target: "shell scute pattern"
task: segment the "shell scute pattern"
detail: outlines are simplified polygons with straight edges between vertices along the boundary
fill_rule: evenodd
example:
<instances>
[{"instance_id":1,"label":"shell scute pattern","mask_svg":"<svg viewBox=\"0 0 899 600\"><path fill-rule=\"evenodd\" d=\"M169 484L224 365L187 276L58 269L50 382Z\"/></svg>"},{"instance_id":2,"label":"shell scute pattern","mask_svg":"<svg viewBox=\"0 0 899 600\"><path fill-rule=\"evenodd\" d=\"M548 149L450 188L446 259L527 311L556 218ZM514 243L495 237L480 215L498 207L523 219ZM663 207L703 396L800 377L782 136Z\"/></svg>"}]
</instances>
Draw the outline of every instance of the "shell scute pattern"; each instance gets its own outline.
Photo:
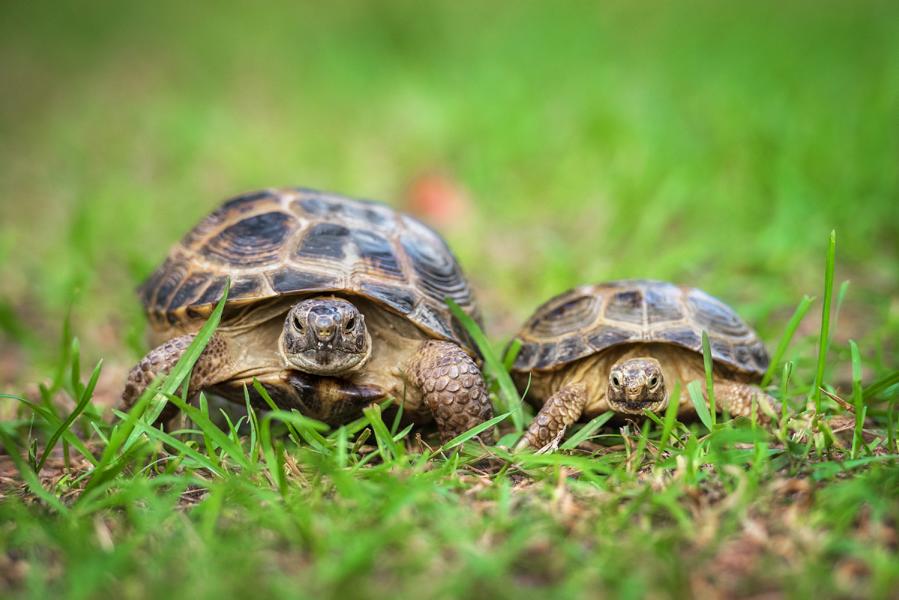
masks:
<instances>
[{"instance_id":1,"label":"shell scute pattern","mask_svg":"<svg viewBox=\"0 0 899 600\"><path fill-rule=\"evenodd\" d=\"M605 316L608 320L621 322L638 325L643 325L645 321L645 301L642 289L634 289L632 290L620 291L611 296L606 305L605 310Z\"/></svg>"},{"instance_id":2,"label":"shell scute pattern","mask_svg":"<svg viewBox=\"0 0 899 600\"><path fill-rule=\"evenodd\" d=\"M205 289L202 295L198 297L197 301L191 304L196 304L211 305L218 301L224 293L228 280L226 276L214 276L210 278L208 286Z\"/></svg>"},{"instance_id":3,"label":"shell scute pattern","mask_svg":"<svg viewBox=\"0 0 899 600\"><path fill-rule=\"evenodd\" d=\"M712 297L698 290L690 290L686 301L692 312L692 316L698 325L709 331L729 336L742 337L750 333L749 329L730 308Z\"/></svg>"},{"instance_id":4,"label":"shell scute pattern","mask_svg":"<svg viewBox=\"0 0 899 600\"><path fill-rule=\"evenodd\" d=\"M345 248L350 236L350 230L343 225L327 222L314 224L301 241L296 253L300 261L304 258L319 259L334 259L341 261L346 257Z\"/></svg>"},{"instance_id":5,"label":"shell scute pattern","mask_svg":"<svg viewBox=\"0 0 899 600\"><path fill-rule=\"evenodd\" d=\"M172 305L178 306L186 304L196 297L199 289L204 288L208 285L211 275L209 272L201 271L191 273L181 285L177 292L171 301Z\"/></svg>"},{"instance_id":6,"label":"shell scute pattern","mask_svg":"<svg viewBox=\"0 0 899 600\"><path fill-rule=\"evenodd\" d=\"M342 287L342 280L324 274L312 273L292 267L286 267L269 274L272 289L278 294L287 294L295 292L310 291L332 288L334 289Z\"/></svg>"},{"instance_id":7,"label":"shell scute pattern","mask_svg":"<svg viewBox=\"0 0 899 600\"><path fill-rule=\"evenodd\" d=\"M702 352L702 331L708 332L713 359L736 370L753 373L763 373L767 368L769 359L766 349L755 333L725 304L699 290L656 281L622 280L599 285L576 288L553 299L541 306L519 334L522 345L514 367L518 371L557 369L572 361L620 344L659 342L674 344L695 352ZM587 310L591 305L587 298L595 299L595 307Z\"/></svg>"},{"instance_id":8,"label":"shell scute pattern","mask_svg":"<svg viewBox=\"0 0 899 600\"><path fill-rule=\"evenodd\" d=\"M674 326L670 328L659 330L657 336L659 340L670 342L677 345L692 349L701 349L701 334L691 327Z\"/></svg>"},{"instance_id":9,"label":"shell scute pattern","mask_svg":"<svg viewBox=\"0 0 899 600\"><path fill-rule=\"evenodd\" d=\"M356 229L352 233L354 242L359 250L360 256L370 267L384 276L399 279L403 279L403 273L400 264L388 239L372 231Z\"/></svg>"},{"instance_id":10,"label":"shell scute pattern","mask_svg":"<svg viewBox=\"0 0 899 600\"><path fill-rule=\"evenodd\" d=\"M310 217L333 222L335 221L392 232L394 228L393 223L396 216L391 209L379 203L365 200L353 200L352 204L345 203L345 198L330 195L310 189L298 188L297 192L301 197L295 202L300 208L301 212Z\"/></svg>"},{"instance_id":11,"label":"shell scute pattern","mask_svg":"<svg viewBox=\"0 0 899 600\"><path fill-rule=\"evenodd\" d=\"M601 309L601 297L589 293L581 295L574 294L570 297L564 294L562 300L539 310L528 326L531 331L538 335L549 336L559 335L580 330L587 324L595 321Z\"/></svg>"},{"instance_id":12,"label":"shell scute pattern","mask_svg":"<svg viewBox=\"0 0 899 600\"><path fill-rule=\"evenodd\" d=\"M476 320L480 319L471 290L456 260L440 236L421 223L382 204L303 189L276 189L246 194L226 201L183 237L160 268L151 275L139 291L154 328L163 329L207 316L224 291L226 281L230 278L229 305L242 305L283 295L323 292L358 294L378 302L393 311L408 317L424 330L440 338L471 343L443 303L446 296L453 299Z\"/></svg>"},{"instance_id":13,"label":"shell scute pattern","mask_svg":"<svg viewBox=\"0 0 899 600\"><path fill-rule=\"evenodd\" d=\"M685 312L681 304L678 300L677 288L673 286L658 289L651 287L645 288L645 301L648 308L647 313L648 321L650 325L683 320L685 317Z\"/></svg>"},{"instance_id":14,"label":"shell scute pattern","mask_svg":"<svg viewBox=\"0 0 899 600\"><path fill-rule=\"evenodd\" d=\"M452 298L462 306L472 303L470 288L461 273L458 263L441 238L429 228L408 217L403 217L403 222L409 234L401 239L402 249L409 258L423 292L437 303L443 304L446 297Z\"/></svg>"},{"instance_id":15,"label":"shell scute pattern","mask_svg":"<svg viewBox=\"0 0 899 600\"><path fill-rule=\"evenodd\" d=\"M624 343L639 341L641 338L637 331L621 329L610 326L604 326L588 334L587 340L592 351L601 351L608 347Z\"/></svg>"},{"instance_id":16,"label":"shell scute pattern","mask_svg":"<svg viewBox=\"0 0 899 600\"><path fill-rule=\"evenodd\" d=\"M277 201L270 192L265 190L241 195L228 200L202 220L182 238L181 244L186 248L194 250L227 223L238 220L240 215L266 207L270 209L277 207Z\"/></svg>"},{"instance_id":17,"label":"shell scute pattern","mask_svg":"<svg viewBox=\"0 0 899 600\"><path fill-rule=\"evenodd\" d=\"M377 298L386 304L396 309L403 314L409 314L414 308L416 299L413 293L407 288L384 285L377 283L369 283L367 282L362 284L362 292L370 297Z\"/></svg>"},{"instance_id":18,"label":"shell scute pattern","mask_svg":"<svg viewBox=\"0 0 899 600\"><path fill-rule=\"evenodd\" d=\"M238 265L244 267L251 267L268 264L277 261L283 243L296 227L296 222L292 216L282 212L269 212L248 217L228 226L208 240L200 249L200 253L208 259L227 265Z\"/></svg>"}]
</instances>

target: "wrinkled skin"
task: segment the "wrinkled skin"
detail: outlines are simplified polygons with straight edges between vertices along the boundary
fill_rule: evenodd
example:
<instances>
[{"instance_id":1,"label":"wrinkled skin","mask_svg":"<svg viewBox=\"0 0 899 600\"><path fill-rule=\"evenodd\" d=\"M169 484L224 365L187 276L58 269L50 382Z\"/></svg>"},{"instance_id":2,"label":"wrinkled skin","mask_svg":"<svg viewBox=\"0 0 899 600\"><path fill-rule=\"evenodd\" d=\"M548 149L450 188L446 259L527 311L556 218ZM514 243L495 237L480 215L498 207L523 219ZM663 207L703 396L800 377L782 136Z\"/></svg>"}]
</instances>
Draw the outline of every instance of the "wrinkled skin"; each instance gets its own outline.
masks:
<instances>
[{"instance_id":1,"label":"wrinkled skin","mask_svg":"<svg viewBox=\"0 0 899 600\"><path fill-rule=\"evenodd\" d=\"M646 410L654 412L661 410L667 405L668 394L661 365L658 360L650 357L640 357L622 360L612 366L609 376L607 398L610 408L619 413L632 414L641 414Z\"/></svg>"},{"instance_id":2,"label":"wrinkled skin","mask_svg":"<svg viewBox=\"0 0 899 600\"><path fill-rule=\"evenodd\" d=\"M304 372L317 375L336 375L354 372L363 366L371 354L371 339L365 324L364 316L351 302L338 298L311 298L300 302L293 306L285 319L283 332L279 341L282 352L289 364Z\"/></svg>"}]
</instances>

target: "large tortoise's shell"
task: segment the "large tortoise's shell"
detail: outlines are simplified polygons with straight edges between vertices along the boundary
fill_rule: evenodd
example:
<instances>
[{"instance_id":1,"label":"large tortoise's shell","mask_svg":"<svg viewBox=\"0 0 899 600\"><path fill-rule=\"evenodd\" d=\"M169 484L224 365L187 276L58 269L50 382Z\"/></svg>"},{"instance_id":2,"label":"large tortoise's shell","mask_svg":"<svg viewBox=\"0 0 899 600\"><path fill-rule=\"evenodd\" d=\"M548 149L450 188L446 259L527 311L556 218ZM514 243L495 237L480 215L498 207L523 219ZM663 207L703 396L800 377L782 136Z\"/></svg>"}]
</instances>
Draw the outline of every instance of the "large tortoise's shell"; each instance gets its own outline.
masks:
<instances>
[{"instance_id":1,"label":"large tortoise's shell","mask_svg":"<svg viewBox=\"0 0 899 600\"><path fill-rule=\"evenodd\" d=\"M761 376L768 367L769 359L766 349L756 334L726 305L698 289L658 281L624 280L572 289L550 300L537 309L518 336L522 344L514 366L516 371L554 370L576 360L622 344L645 343L668 343L696 352L702 352L702 331L708 332L712 359L735 370Z\"/></svg>"},{"instance_id":2,"label":"large tortoise's shell","mask_svg":"<svg viewBox=\"0 0 899 600\"><path fill-rule=\"evenodd\" d=\"M304 189L273 189L246 194L227 201L190 231L172 250L165 261L138 290L153 327L160 332L208 317L230 278L228 310L281 296L329 292L362 296L413 322L432 337L462 342L471 347L468 336L448 310L444 298L452 298L468 314L479 321L479 313L470 288L453 254L439 235L420 222L381 203L355 199Z\"/></svg>"}]
</instances>

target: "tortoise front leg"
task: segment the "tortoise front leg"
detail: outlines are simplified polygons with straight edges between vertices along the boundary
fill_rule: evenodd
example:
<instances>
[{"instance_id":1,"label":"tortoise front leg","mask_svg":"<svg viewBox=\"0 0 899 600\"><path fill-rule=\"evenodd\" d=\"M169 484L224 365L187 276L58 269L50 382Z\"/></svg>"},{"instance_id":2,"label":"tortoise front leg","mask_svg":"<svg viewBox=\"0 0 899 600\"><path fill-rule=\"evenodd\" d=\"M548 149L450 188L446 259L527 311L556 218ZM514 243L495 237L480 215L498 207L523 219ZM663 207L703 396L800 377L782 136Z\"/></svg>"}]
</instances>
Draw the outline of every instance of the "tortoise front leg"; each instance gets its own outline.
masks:
<instances>
[{"instance_id":1,"label":"tortoise front leg","mask_svg":"<svg viewBox=\"0 0 899 600\"><path fill-rule=\"evenodd\" d=\"M516 451L529 447L539 451L545 448L557 446L567 428L574 423L581 417L587 398L585 386L581 383L573 383L564 386L549 397L545 402L520 441L515 447Z\"/></svg>"},{"instance_id":2,"label":"tortoise front leg","mask_svg":"<svg viewBox=\"0 0 899 600\"><path fill-rule=\"evenodd\" d=\"M406 377L411 384L420 389L425 403L433 414L442 439L446 441L491 418L493 411L482 375L473 359L456 344L443 341L428 341L423 344L405 370ZM493 430L480 433L481 440L489 443L493 442Z\"/></svg>"},{"instance_id":3,"label":"tortoise front leg","mask_svg":"<svg viewBox=\"0 0 899 600\"><path fill-rule=\"evenodd\" d=\"M191 334L174 338L152 350L130 371L122 397L125 408L131 408L150 384L157 376L169 373L187 349L196 336ZM189 387L189 397L202 389L228 379L231 373L228 369L230 354L228 341L218 335L213 335L195 364L191 375ZM173 415L164 414L160 418L165 421Z\"/></svg>"},{"instance_id":4,"label":"tortoise front leg","mask_svg":"<svg viewBox=\"0 0 899 600\"><path fill-rule=\"evenodd\" d=\"M752 398L756 397L757 409L757 418L760 423L767 423L771 421L768 411L761 404L766 403L772 410L775 415L779 414L781 409L781 403L763 391L758 385L731 381L715 381L713 385L717 412L725 412L734 417L750 417L752 412ZM692 410L693 404L685 385L681 395L681 407L688 407ZM704 397L709 401L704 380L702 387Z\"/></svg>"}]
</instances>

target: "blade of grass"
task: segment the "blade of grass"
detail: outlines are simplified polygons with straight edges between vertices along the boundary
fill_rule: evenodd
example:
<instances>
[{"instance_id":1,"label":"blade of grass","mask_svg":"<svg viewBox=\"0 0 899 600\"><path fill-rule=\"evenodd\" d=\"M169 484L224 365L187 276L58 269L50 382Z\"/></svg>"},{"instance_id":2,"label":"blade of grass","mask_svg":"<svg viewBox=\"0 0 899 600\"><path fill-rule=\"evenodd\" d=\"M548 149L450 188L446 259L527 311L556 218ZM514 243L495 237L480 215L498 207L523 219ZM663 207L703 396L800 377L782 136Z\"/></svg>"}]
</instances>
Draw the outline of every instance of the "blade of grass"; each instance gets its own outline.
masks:
<instances>
[{"instance_id":1,"label":"blade of grass","mask_svg":"<svg viewBox=\"0 0 899 600\"><path fill-rule=\"evenodd\" d=\"M135 428L145 434L151 439L155 439L176 450L183 455L188 457L214 474L220 477L224 475L223 469L205 454L196 450L172 435L138 420L135 425ZM118 411L113 411L122 418L126 418L128 414Z\"/></svg>"},{"instance_id":2,"label":"blade of grass","mask_svg":"<svg viewBox=\"0 0 899 600\"><path fill-rule=\"evenodd\" d=\"M677 380L674 385L664 416L662 432L658 452L660 458L666 448L675 425L679 404L681 382Z\"/></svg>"},{"instance_id":3,"label":"blade of grass","mask_svg":"<svg viewBox=\"0 0 899 600\"><path fill-rule=\"evenodd\" d=\"M717 417L716 402L713 386L713 377L712 368L713 362L708 335L706 331L702 331L702 348L704 367L706 379L706 389L712 426L714 428L716 424Z\"/></svg>"},{"instance_id":4,"label":"blade of grass","mask_svg":"<svg viewBox=\"0 0 899 600\"><path fill-rule=\"evenodd\" d=\"M608 411L595 417L588 422L558 447L561 449L572 449L576 448L590 437L614 416L614 412Z\"/></svg>"},{"instance_id":5,"label":"blade of grass","mask_svg":"<svg viewBox=\"0 0 899 600\"><path fill-rule=\"evenodd\" d=\"M398 430L401 423L402 418L404 411L405 398L403 402L398 404L397 410L390 430L391 434L395 435Z\"/></svg>"},{"instance_id":6,"label":"blade of grass","mask_svg":"<svg viewBox=\"0 0 899 600\"><path fill-rule=\"evenodd\" d=\"M42 485L36 472L30 468L20 456L18 446L11 437L0 427L0 442L8 455L13 462L21 477L33 494L44 501L48 505L61 514L67 514L68 508L62 503L58 497L49 491Z\"/></svg>"},{"instance_id":7,"label":"blade of grass","mask_svg":"<svg viewBox=\"0 0 899 600\"><path fill-rule=\"evenodd\" d=\"M836 234L834 229L830 235L826 258L824 292L821 326L819 337L819 342L817 366L812 393L816 410L816 419L820 417L822 408L820 389L823 383L825 373L827 353L829 344L833 279L835 256Z\"/></svg>"},{"instance_id":8,"label":"blade of grass","mask_svg":"<svg viewBox=\"0 0 899 600\"><path fill-rule=\"evenodd\" d=\"M850 282L849 280L844 280L841 284L837 292L831 324L831 328L833 331L837 331L839 326L839 319L841 314L841 310L847 293Z\"/></svg>"},{"instance_id":9,"label":"blade of grass","mask_svg":"<svg viewBox=\"0 0 899 600\"><path fill-rule=\"evenodd\" d=\"M86 408L90 402L102 369L103 360L100 360L93 371L87 386L81 389L81 396L76 406L66 419L59 426L50 437L46 445L43 453L36 467L36 472L40 472L58 440Z\"/></svg>"},{"instance_id":10,"label":"blade of grass","mask_svg":"<svg viewBox=\"0 0 899 600\"><path fill-rule=\"evenodd\" d=\"M254 388L263 400L269 407L271 411L278 411L280 410L267 391L255 377L252 383ZM301 446L302 445L299 433L290 422L284 422L285 425L288 431L288 434L297 446Z\"/></svg>"},{"instance_id":11,"label":"blade of grass","mask_svg":"<svg viewBox=\"0 0 899 600\"><path fill-rule=\"evenodd\" d=\"M70 384L72 392L75 398L80 398L82 385L80 379L81 375L80 370L80 344L78 338L72 338L70 354L71 359Z\"/></svg>"},{"instance_id":12,"label":"blade of grass","mask_svg":"<svg viewBox=\"0 0 899 600\"><path fill-rule=\"evenodd\" d=\"M369 427L369 423L366 417L364 415L354 420L342 425L346 430L348 438ZM393 397L389 397L378 403L382 413L394 403ZM336 435L336 430L331 432L330 436L332 437Z\"/></svg>"},{"instance_id":13,"label":"blade of grass","mask_svg":"<svg viewBox=\"0 0 899 600\"><path fill-rule=\"evenodd\" d=\"M870 385L865 387L863 391L863 398L868 401L876 397L883 392L893 386L899 383L899 369L885 375Z\"/></svg>"},{"instance_id":14,"label":"blade of grass","mask_svg":"<svg viewBox=\"0 0 899 600\"><path fill-rule=\"evenodd\" d=\"M221 467L221 463L217 451L217 446L207 430L201 427L201 431L204 443L205 452L217 466ZM207 399L205 393L201 392L198 399L199 411L208 422L209 419L209 412ZM228 435L229 441L234 442L233 438ZM228 419L229 425L233 428Z\"/></svg>"},{"instance_id":15,"label":"blade of grass","mask_svg":"<svg viewBox=\"0 0 899 600\"><path fill-rule=\"evenodd\" d=\"M270 472L281 490L285 488L286 484L284 480L283 467L283 462L279 455L280 450L276 448L271 431L271 422L276 421L292 424L301 435L308 430L325 431L329 429L328 425L308 418L296 412L289 412L281 410L274 410L265 414L261 421L259 436L260 445ZM329 454L327 448L321 448L322 454ZM315 443L309 442L314 447Z\"/></svg>"},{"instance_id":16,"label":"blade of grass","mask_svg":"<svg viewBox=\"0 0 899 600\"><path fill-rule=\"evenodd\" d=\"M222 297L206 322L176 364L166 376L156 378L145 391L143 395L150 395L154 402L146 412L144 416L145 421L151 424L156 421L166 405L166 398L175 393L190 374L196 362L204 350L219 324L229 293L230 279L225 287ZM127 439L120 448L125 452L135 443L139 433L132 428Z\"/></svg>"},{"instance_id":17,"label":"blade of grass","mask_svg":"<svg viewBox=\"0 0 899 600\"><path fill-rule=\"evenodd\" d=\"M855 422L851 450L851 459L857 458L859 446L864 444L862 432L866 415L866 407L863 401L861 381L862 375L860 354L856 343L852 340L849 341L850 348L852 372L852 396L855 413Z\"/></svg>"},{"instance_id":18,"label":"blade of grass","mask_svg":"<svg viewBox=\"0 0 899 600\"><path fill-rule=\"evenodd\" d=\"M890 452L894 452L897 450L895 442L896 432L895 410L896 398L890 398L889 407L887 413L887 441Z\"/></svg>"},{"instance_id":19,"label":"blade of grass","mask_svg":"<svg viewBox=\"0 0 899 600\"><path fill-rule=\"evenodd\" d=\"M501 422L510 416L510 411L483 422L446 442L441 446L440 450L446 451L460 445Z\"/></svg>"},{"instance_id":20,"label":"blade of grass","mask_svg":"<svg viewBox=\"0 0 899 600\"><path fill-rule=\"evenodd\" d=\"M517 338L514 338L509 344L505 352L503 360L503 364L506 371L511 371L512 368L522 345L521 340Z\"/></svg>"},{"instance_id":21,"label":"blade of grass","mask_svg":"<svg viewBox=\"0 0 899 600\"><path fill-rule=\"evenodd\" d=\"M649 429L651 425L651 421L647 419L643 423L641 428L637 446L633 455L633 459L629 464L629 471L632 473L636 473L641 467L646 447L648 443L649 433Z\"/></svg>"},{"instance_id":22,"label":"blade of grass","mask_svg":"<svg viewBox=\"0 0 899 600\"><path fill-rule=\"evenodd\" d=\"M263 455L270 475L280 490L286 489L286 485L283 462L279 457L279 451L271 435L271 422L274 420L280 420L288 418L291 415L282 411L272 411L263 416L260 431L260 445L263 451Z\"/></svg>"},{"instance_id":23,"label":"blade of grass","mask_svg":"<svg viewBox=\"0 0 899 600\"><path fill-rule=\"evenodd\" d=\"M348 439L346 427L342 426L338 428L335 440L336 444L335 449L335 461L338 467L342 469L347 467L348 461L348 455L347 451Z\"/></svg>"},{"instance_id":24,"label":"blade of grass","mask_svg":"<svg viewBox=\"0 0 899 600\"><path fill-rule=\"evenodd\" d=\"M401 444L396 443L382 418L380 407L376 404L363 409L363 412L368 419L374 433L377 446L384 462L390 462L393 458L400 459L405 455L405 451Z\"/></svg>"},{"instance_id":25,"label":"blade of grass","mask_svg":"<svg viewBox=\"0 0 899 600\"><path fill-rule=\"evenodd\" d=\"M520 397L515 386L503 364L497 357L491 345L477 323L467 314L451 298L446 298L446 302L455 318L463 325L477 345L484 359L486 366L492 377L497 381L502 398L506 408L511 416L516 431L520 433L524 428L524 420Z\"/></svg>"},{"instance_id":26,"label":"blade of grass","mask_svg":"<svg viewBox=\"0 0 899 600\"><path fill-rule=\"evenodd\" d=\"M688 392L697 414L701 421L709 431L713 431L714 424L711 418L707 404L701 388L701 384L697 379L688 383Z\"/></svg>"},{"instance_id":27,"label":"blade of grass","mask_svg":"<svg viewBox=\"0 0 899 600\"><path fill-rule=\"evenodd\" d=\"M208 438L210 442L209 451L216 445L220 448L239 465L243 468L250 469L252 465L251 461L244 455L243 448L231 440L228 435L210 420L208 416L199 409L187 403L179 396L172 394L167 398L190 418L203 434L204 438Z\"/></svg>"},{"instance_id":28,"label":"blade of grass","mask_svg":"<svg viewBox=\"0 0 899 600\"><path fill-rule=\"evenodd\" d=\"M3 398L15 400L27 406L35 413L46 421L51 426L62 432L62 438L74 447L93 465L98 464L98 460L77 436L66 427L62 427L63 420L43 406L32 402L25 398L19 396L8 394L0 394L0 398Z\"/></svg>"},{"instance_id":29,"label":"blade of grass","mask_svg":"<svg viewBox=\"0 0 899 600\"><path fill-rule=\"evenodd\" d=\"M391 432L393 440L398 443L406 437L411 432L414 427L414 423L410 423L410 424L406 426L403 430L395 434Z\"/></svg>"},{"instance_id":30,"label":"blade of grass","mask_svg":"<svg viewBox=\"0 0 899 600\"><path fill-rule=\"evenodd\" d=\"M781 439L786 439L788 408L788 386L793 370L793 361L789 361L784 364L781 382L781 396L780 400L781 404L780 427L781 435Z\"/></svg>"},{"instance_id":31,"label":"blade of grass","mask_svg":"<svg viewBox=\"0 0 899 600\"><path fill-rule=\"evenodd\" d=\"M65 377L66 366L70 361L70 354L73 338L72 334L71 319L72 310L74 302L74 294L71 295L67 303L66 313L63 322L63 326L59 361L58 363L59 367L51 385L51 393L59 390L63 385Z\"/></svg>"},{"instance_id":32,"label":"blade of grass","mask_svg":"<svg viewBox=\"0 0 899 600\"><path fill-rule=\"evenodd\" d=\"M787 325L783 335L772 357L767 370L760 385L763 388L769 384L798 328L808 311L815 298L805 295L797 306Z\"/></svg>"},{"instance_id":33,"label":"blade of grass","mask_svg":"<svg viewBox=\"0 0 899 600\"><path fill-rule=\"evenodd\" d=\"M127 414L126 418L115 427L97 465L91 473L85 488L86 492L115 476L124 468L124 462L130 450L134 448L143 432L136 427L137 420L143 418L145 423L154 423L167 402L190 372L212 335L220 320L227 298L229 285L226 285L223 295L210 317L169 374L164 377L157 377L147 388ZM156 402L151 410L147 410L152 402Z\"/></svg>"},{"instance_id":34,"label":"blade of grass","mask_svg":"<svg viewBox=\"0 0 899 600\"><path fill-rule=\"evenodd\" d=\"M257 446L257 438L259 426L258 416L250 401L249 391L246 385L243 386L245 403L250 431L249 457L254 461L257 456L256 452Z\"/></svg>"}]
</instances>

